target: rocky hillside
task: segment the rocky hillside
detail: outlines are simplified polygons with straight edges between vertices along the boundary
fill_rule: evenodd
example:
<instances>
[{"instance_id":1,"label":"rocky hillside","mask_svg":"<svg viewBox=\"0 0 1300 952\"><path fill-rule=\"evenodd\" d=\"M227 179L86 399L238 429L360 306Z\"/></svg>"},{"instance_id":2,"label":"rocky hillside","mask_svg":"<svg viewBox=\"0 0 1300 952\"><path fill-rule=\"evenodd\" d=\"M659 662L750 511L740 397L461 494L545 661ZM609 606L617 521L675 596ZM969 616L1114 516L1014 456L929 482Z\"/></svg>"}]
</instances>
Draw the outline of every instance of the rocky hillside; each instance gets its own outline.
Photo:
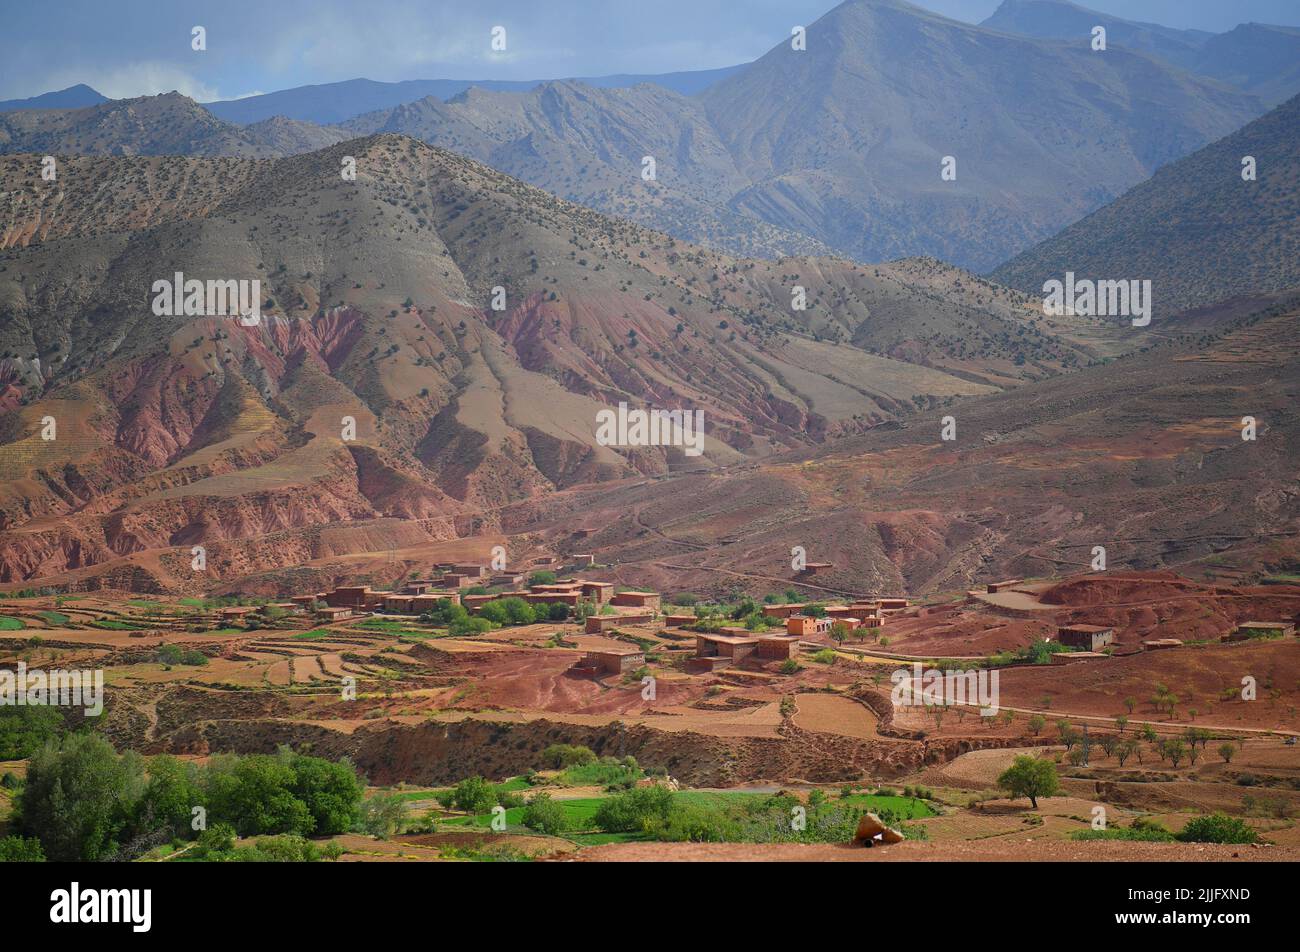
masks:
<instances>
[{"instance_id":1,"label":"rocky hillside","mask_svg":"<svg viewBox=\"0 0 1300 952\"><path fill-rule=\"evenodd\" d=\"M1151 279L1155 316L1170 316L1186 308L1205 305L1237 295L1300 286L1300 99L1299 95L1231 135L1167 167L1114 202L992 272L994 280L1040 294L1044 282L1072 270L1081 279ZM1243 181L1242 158L1253 156L1258 179Z\"/></svg>"},{"instance_id":2,"label":"rocky hillside","mask_svg":"<svg viewBox=\"0 0 1300 952\"><path fill-rule=\"evenodd\" d=\"M278 161L139 157L64 159L56 183L43 182L35 155L4 158L9 189L0 208L8 249L0 257L0 437L5 470L0 505L0 569L8 581L82 569L145 553L127 572L174 578L180 546L223 544L234 572L259 561L242 540L281 539L260 564L332 549L318 537L321 526L357 526L344 551L398 548L492 524L499 507L587 482L720 466L855 432L959 399L1018 386L1097 359L1105 345L1089 343L1089 327L1048 324L1032 299L930 260L866 267L835 259L744 260L718 255L568 203L459 156L399 136L381 135ZM597 411L620 402L703 411L707 435L703 456L686 456L680 448L606 446L596 439ZM231 315L155 315L153 284L179 272L190 280L260 280L261 323L247 327ZM58 424L55 439L42 438L48 417ZM800 287L807 309L791 307Z\"/></svg>"}]
</instances>

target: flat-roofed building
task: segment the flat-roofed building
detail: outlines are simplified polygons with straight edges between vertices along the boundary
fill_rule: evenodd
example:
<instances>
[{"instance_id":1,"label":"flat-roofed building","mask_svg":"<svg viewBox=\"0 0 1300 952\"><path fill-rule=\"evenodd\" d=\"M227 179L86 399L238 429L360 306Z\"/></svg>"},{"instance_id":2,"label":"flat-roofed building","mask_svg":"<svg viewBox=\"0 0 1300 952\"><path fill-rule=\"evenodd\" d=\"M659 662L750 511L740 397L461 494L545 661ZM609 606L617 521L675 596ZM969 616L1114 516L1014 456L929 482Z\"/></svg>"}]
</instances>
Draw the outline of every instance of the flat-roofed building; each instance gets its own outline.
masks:
<instances>
[{"instance_id":1,"label":"flat-roofed building","mask_svg":"<svg viewBox=\"0 0 1300 952\"><path fill-rule=\"evenodd\" d=\"M757 650L760 637L752 634L745 636L729 634L697 633L696 638L696 658L720 657L727 658L734 662L742 660Z\"/></svg>"},{"instance_id":2,"label":"flat-roofed building","mask_svg":"<svg viewBox=\"0 0 1300 952\"><path fill-rule=\"evenodd\" d=\"M1276 638L1290 636L1295 634L1296 628L1293 623L1285 621L1250 621L1237 624L1235 629L1227 638L1231 641L1241 641L1256 638Z\"/></svg>"},{"instance_id":3,"label":"flat-roofed building","mask_svg":"<svg viewBox=\"0 0 1300 952\"><path fill-rule=\"evenodd\" d=\"M453 604L459 604L461 600L460 594L455 592L445 592L441 593L428 593L412 597L411 608L413 613L421 614L435 608L442 602L449 602Z\"/></svg>"},{"instance_id":4,"label":"flat-roofed building","mask_svg":"<svg viewBox=\"0 0 1300 952\"><path fill-rule=\"evenodd\" d=\"M642 591L625 591L613 594L611 603L616 606L636 607L657 610L661 607L661 593Z\"/></svg>"},{"instance_id":5,"label":"flat-roofed building","mask_svg":"<svg viewBox=\"0 0 1300 952\"><path fill-rule=\"evenodd\" d=\"M676 626L678 627L693 624L699 619L693 614L669 614L664 616L664 621L667 626Z\"/></svg>"},{"instance_id":6,"label":"flat-roofed building","mask_svg":"<svg viewBox=\"0 0 1300 952\"><path fill-rule=\"evenodd\" d=\"M576 667L580 670L598 675L603 674L621 675L639 669L645 665L645 653L640 650L630 648L626 649L604 649L588 651Z\"/></svg>"},{"instance_id":7,"label":"flat-roofed building","mask_svg":"<svg viewBox=\"0 0 1300 952\"><path fill-rule=\"evenodd\" d=\"M349 618L353 616L354 612L352 608L345 606L326 606L315 610L316 617L327 622L333 622Z\"/></svg>"},{"instance_id":8,"label":"flat-roofed building","mask_svg":"<svg viewBox=\"0 0 1300 952\"><path fill-rule=\"evenodd\" d=\"M383 604L384 611L394 613L411 613L413 609L413 605L416 595L412 594L391 594L384 597Z\"/></svg>"},{"instance_id":9,"label":"flat-roofed building","mask_svg":"<svg viewBox=\"0 0 1300 952\"><path fill-rule=\"evenodd\" d=\"M330 607L346 607L363 610L369 610L379 607L382 603L383 598L387 593L374 591L368 586L340 586L326 594L325 601Z\"/></svg>"},{"instance_id":10,"label":"flat-roofed building","mask_svg":"<svg viewBox=\"0 0 1300 952\"><path fill-rule=\"evenodd\" d=\"M1147 650L1155 650L1182 647L1184 643L1182 640L1174 638L1160 638L1156 639L1149 639L1141 641L1143 648Z\"/></svg>"},{"instance_id":11,"label":"flat-roofed building","mask_svg":"<svg viewBox=\"0 0 1300 952\"><path fill-rule=\"evenodd\" d=\"M794 653L800 640L798 636L764 635L759 638L756 650L757 656L766 660L785 660L790 658Z\"/></svg>"},{"instance_id":12,"label":"flat-roofed building","mask_svg":"<svg viewBox=\"0 0 1300 952\"><path fill-rule=\"evenodd\" d=\"M1082 624L1058 625L1057 636L1060 643L1068 646L1081 648L1086 651L1095 652L1108 645L1112 644L1115 639L1115 632L1113 627Z\"/></svg>"},{"instance_id":13,"label":"flat-roofed building","mask_svg":"<svg viewBox=\"0 0 1300 952\"><path fill-rule=\"evenodd\" d=\"M777 603L762 606L762 613L767 616L782 619L787 618L802 611L806 607L808 603Z\"/></svg>"},{"instance_id":14,"label":"flat-roofed building","mask_svg":"<svg viewBox=\"0 0 1300 952\"><path fill-rule=\"evenodd\" d=\"M614 583L591 581L582 581L579 586L583 597L599 605L609 603L614 596Z\"/></svg>"},{"instance_id":15,"label":"flat-roofed building","mask_svg":"<svg viewBox=\"0 0 1300 952\"><path fill-rule=\"evenodd\" d=\"M574 608L583 600L579 591L566 592L543 593L533 592L525 593L520 596L531 604L548 604L561 603Z\"/></svg>"},{"instance_id":16,"label":"flat-roofed building","mask_svg":"<svg viewBox=\"0 0 1300 952\"><path fill-rule=\"evenodd\" d=\"M805 637L829 633L833 619L823 616L817 617L802 615L792 615L786 619L787 634Z\"/></svg>"},{"instance_id":17,"label":"flat-roofed building","mask_svg":"<svg viewBox=\"0 0 1300 952\"><path fill-rule=\"evenodd\" d=\"M460 602L469 612L474 613L481 609L483 605L503 597L498 595L487 594L474 595L470 594L461 595Z\"/></svg>"},{"instance_id":18,"label":"flat-roofed building","mask_svg":"<svg viewBox=\"0 0 1300 952\"><path fill-rule=\"evenodd\" d=\"M654 619L654 612L631 612L617 615L589 615L585 622L585 632L590 633L598 633L624 625L642 625L651 624Z\"/></svg>"},{"instance_id":19,"label":"flat-roofed building","mask_svg":"<svg viewBox=\"0 0 1300 952\"><path fill-rule=\"evenodd\" d=\"M802 570L801 574L812 575L823 574L830 571L834 568L834 564L829 562L807 562Z\"/></svg>"},{"instance_id":20,"label":"flat-roofed building","mask_svg":"<svg viewBox=\"0 0 1300 952\"><path fill-rule=\"evenodd\" d=\"M1022 583L1023 579L1009 579L1000 581L988 583L986 587L987 593L994 594L1011 588Z\"/></svg>"}]
</instances>

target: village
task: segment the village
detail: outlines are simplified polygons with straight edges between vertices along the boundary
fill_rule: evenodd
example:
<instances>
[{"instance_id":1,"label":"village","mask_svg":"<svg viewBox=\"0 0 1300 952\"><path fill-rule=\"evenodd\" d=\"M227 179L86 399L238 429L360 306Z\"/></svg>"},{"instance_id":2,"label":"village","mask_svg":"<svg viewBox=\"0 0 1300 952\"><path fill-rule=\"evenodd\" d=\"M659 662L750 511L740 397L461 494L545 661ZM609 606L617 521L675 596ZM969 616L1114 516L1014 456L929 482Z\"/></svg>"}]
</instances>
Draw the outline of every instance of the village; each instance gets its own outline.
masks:
<instances>
[{"instance_id":1,"label":"village","mask_svg":"<svg viewBox=\"0 0 1300 952\"><path fill-rule=\"evenodd\" d=\"M687 674L698 675L739 667L788 671L801 655L830 651L850 660L906 661L947 656L968 663L1012 649L1020 652L998 660L1070 665L1151 651L1183 648L1185 640L1118 624L1079 620L1084 616L1104 621L1106 611L1123 605L1091 604L1085 609L1043 600L1040 596L1052 583L1014 579L992 582L956 601L922 604L900 595L852 598L842 603L786 600L796 589L739 604L678 606L658 592L635 590L579 575L557 578L558 557L540 557L527 572L496 572L487 564L472 561L435 563L427 577L413 577L389 590L354 584L254 605L230 605L216 610L222 625L239 625L268 616L303 617L326 627L373 619L412 617L444 624L447 610L455 605L458 617L483 621L453 629L453 633L481 636L494 628L541 623L576 629L567 644L585 648L570 670L571 675L598 678L646 669L648 638L655 643L651 658L667 661ZM1295 602L1262 602L1262 617L1241 618L1209 639L1194 634L1188 641L1233 643L1294 637L1300 616ZM810 563L795 576L794 583L832 567L829 563ZM1006 618L985 626L980 638L969 637L971 619ZM593 556L579 555L566 568L594 567ZM988 633L998 632L999 642L990 646Z\"/></svg>"},{"instance_id":2,"label":"village","mask_svg":"<svg viewBox=\"0 0 1300 952\"><path fill-rule=\"evenodd\" d=\"M340 835L329 846L350 859L554 854L647 847L645 832L617 829L592 812L640 789L704 810L723 838L769 837L771 817L801 802L821 826L810 836L935 856L974 850L985 859L1022 849L1025 831L1049 850L1087 834L1087 818L1099 798L1124 825L1149 821L1175 831L1208 809L1233 812L1271 842L1300 849L1300 793L1279 786L1295 773L1298 585L1221 586L1169 573L1118 572L1000 581L946 594L825 597L825 569L797 572L778 591L693 594L626 585L591 556L534 552L519 571L502 572L464 548L384 584L349 577L307 592L251 597L150 595L106 590L58 593L18 590L0 594L0 670L101 670L104 688L98 731L131 749L204 763L210 753L268 751L282 745L352 762L367 781L366 803L401 804L414 811L380 836ZM997 787L1003 772L1024 755L1051 763L1061 791L1035 807ZM960 673L1001 679L993 707L983 693L935 701L926 690L891 693L890 683L944 681ZM460 801L459 791L477 784L503 801L506 827L497 834L488 800ZM552 799L562 817L545 820L529 807ZM1269 785L1265 792L1238 786L1241 774Z\"/></svg>"}]
</instances>

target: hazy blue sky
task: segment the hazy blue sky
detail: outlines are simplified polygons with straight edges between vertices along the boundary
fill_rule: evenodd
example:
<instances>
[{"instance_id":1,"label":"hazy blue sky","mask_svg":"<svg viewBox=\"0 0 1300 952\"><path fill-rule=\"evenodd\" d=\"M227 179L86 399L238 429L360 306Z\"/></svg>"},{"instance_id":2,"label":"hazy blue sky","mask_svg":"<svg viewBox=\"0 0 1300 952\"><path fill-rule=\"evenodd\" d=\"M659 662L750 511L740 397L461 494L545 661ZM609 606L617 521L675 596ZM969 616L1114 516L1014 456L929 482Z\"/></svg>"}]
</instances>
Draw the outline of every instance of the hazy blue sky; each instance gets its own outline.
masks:
<instances>
[{"instance_id":1,"label":"hazy blue sky","mask_svg":"<svg viewBox=\"0 0 1300 952\"><path fill-rule=\"evenodd\" d=\"M717 67L751 60L788 37L791 25L809 23L836 5L835 0L210 0L32 0L6 1L0 17L0 99L23 97L84 82L113 98L178 90L203 101L363 76L379 80L450 78L539 79L627 72L650 73ZM1087 0L1083 5L1121 16L1179 27L1221 31L1247 21L1300 25L1300 1L1290 0ZM1000 0L915 0L916 4L963 21L978 22L996 9ZM489 32L496 23L507 27L508 52L493 54L489 48ZM208 29L208 51L191 51L189 30L198 23Z\"/></svg>"}]
</instances>

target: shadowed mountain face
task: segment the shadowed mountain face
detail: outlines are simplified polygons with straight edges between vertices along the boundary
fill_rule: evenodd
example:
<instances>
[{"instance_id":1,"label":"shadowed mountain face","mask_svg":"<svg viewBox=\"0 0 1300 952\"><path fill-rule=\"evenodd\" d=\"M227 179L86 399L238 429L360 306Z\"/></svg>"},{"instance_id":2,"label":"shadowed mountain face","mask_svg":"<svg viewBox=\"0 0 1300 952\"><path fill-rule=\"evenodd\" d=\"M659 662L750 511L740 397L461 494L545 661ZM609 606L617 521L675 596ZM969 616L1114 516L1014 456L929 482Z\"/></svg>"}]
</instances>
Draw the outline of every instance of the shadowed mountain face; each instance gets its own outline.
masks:
<instances>
[{"instance_id":1,"label":"shadowed mountain face","mask_svg":"<svg viewBox=\"0 0 1300 952\"><path fill-rule=\"evenodd\" d=\"M1025 36L1058 39L1086 47L1095 26L1105 26L1108 44L1142 52L1201 76L1214 79L1258 96L1265 105L1274 106L1300 92L1300 29L1256 23L1244 23L1223 34L1173 29L1155 24L1135 22L1094 11L1060 0L1007 0L980 26Z\"/></svg>"},{"instance_id":2,"label":"shadowed mountain face","mask_svg":"<svg viewBox=\"0 0 1300 952\"><path fill-rule=\"evenodd\" d=\"M500 506L586 482L724 465L851 433L963 397L1020 386L1092 360L1109 346L1092 327L1047 323L1032 300L928 259L869 268L834 259L745 260L718 255L565 202L454 154L385 134L282 161L141 157L64 159L56 183L42 181L38 156L7 156L0 285L0 404L3 408L0 562L9 580L91 567L150 552L140 570L152 578L172 577L158 550L204 542L230 545L231 572L240 570L242 541L286 532L285 560L315 549L319 527L397 518L419 524L349 541L363 551L454 535L468 518L490 526ZM597 412L618 402L703 412L707 437L700 457L679 446L616 446L597 439ZM154 283L185 279L259 281L260 323L246 327L235 315L158 315ZM57 439L40 436L47 417L57 422ZM791 306L801 288L806 309ZM355 181L341 174L355 160Z\"/></svg>"},{"instance_id":3,"label":"shadowed mountain face","mask_svg":"<svg viewBox=\"0 0 1300 952\"><path fill-rule=\"evenodd\" d=\"M550 82L524 92L468 89L446 102L434 96L349 119L340 129L282 117L238 127L175 95L111 103L70 113L0 113L0 152L280 156L319 148L352 136L382 132L402 133L462 153L561 196L699 244L746 256L834 253L866 262L927 255L985 271L1107 202L1166 164L1239 127L1264 111L1258 98L1117 45L1100 54L1083 45L1022 37L945 19L896 0L850 0L808 27L806 51L787 42L689 97L657 84L602 88L575 81ZM947 156L956 178L941 176Z\"/></svg>"},{"instance_id":4,"label":"shadowed mountain face","mask_svg":"<svg viewBox=\"0 0 1300 952\"><path fill-rule=\"evenodd\" d=\"M1300 286L1300 99L1299 95L1231 135L1163 169L1119 199L994 271L995 281L1040 294L1043 283L1072 271L1081 279L1151 279L1155 317L1167 317L1183 309L1207 305L1232 296ZM1244 157L1253 157L1257 180L1243 180Z\"/></svg>"}]
</instances>

